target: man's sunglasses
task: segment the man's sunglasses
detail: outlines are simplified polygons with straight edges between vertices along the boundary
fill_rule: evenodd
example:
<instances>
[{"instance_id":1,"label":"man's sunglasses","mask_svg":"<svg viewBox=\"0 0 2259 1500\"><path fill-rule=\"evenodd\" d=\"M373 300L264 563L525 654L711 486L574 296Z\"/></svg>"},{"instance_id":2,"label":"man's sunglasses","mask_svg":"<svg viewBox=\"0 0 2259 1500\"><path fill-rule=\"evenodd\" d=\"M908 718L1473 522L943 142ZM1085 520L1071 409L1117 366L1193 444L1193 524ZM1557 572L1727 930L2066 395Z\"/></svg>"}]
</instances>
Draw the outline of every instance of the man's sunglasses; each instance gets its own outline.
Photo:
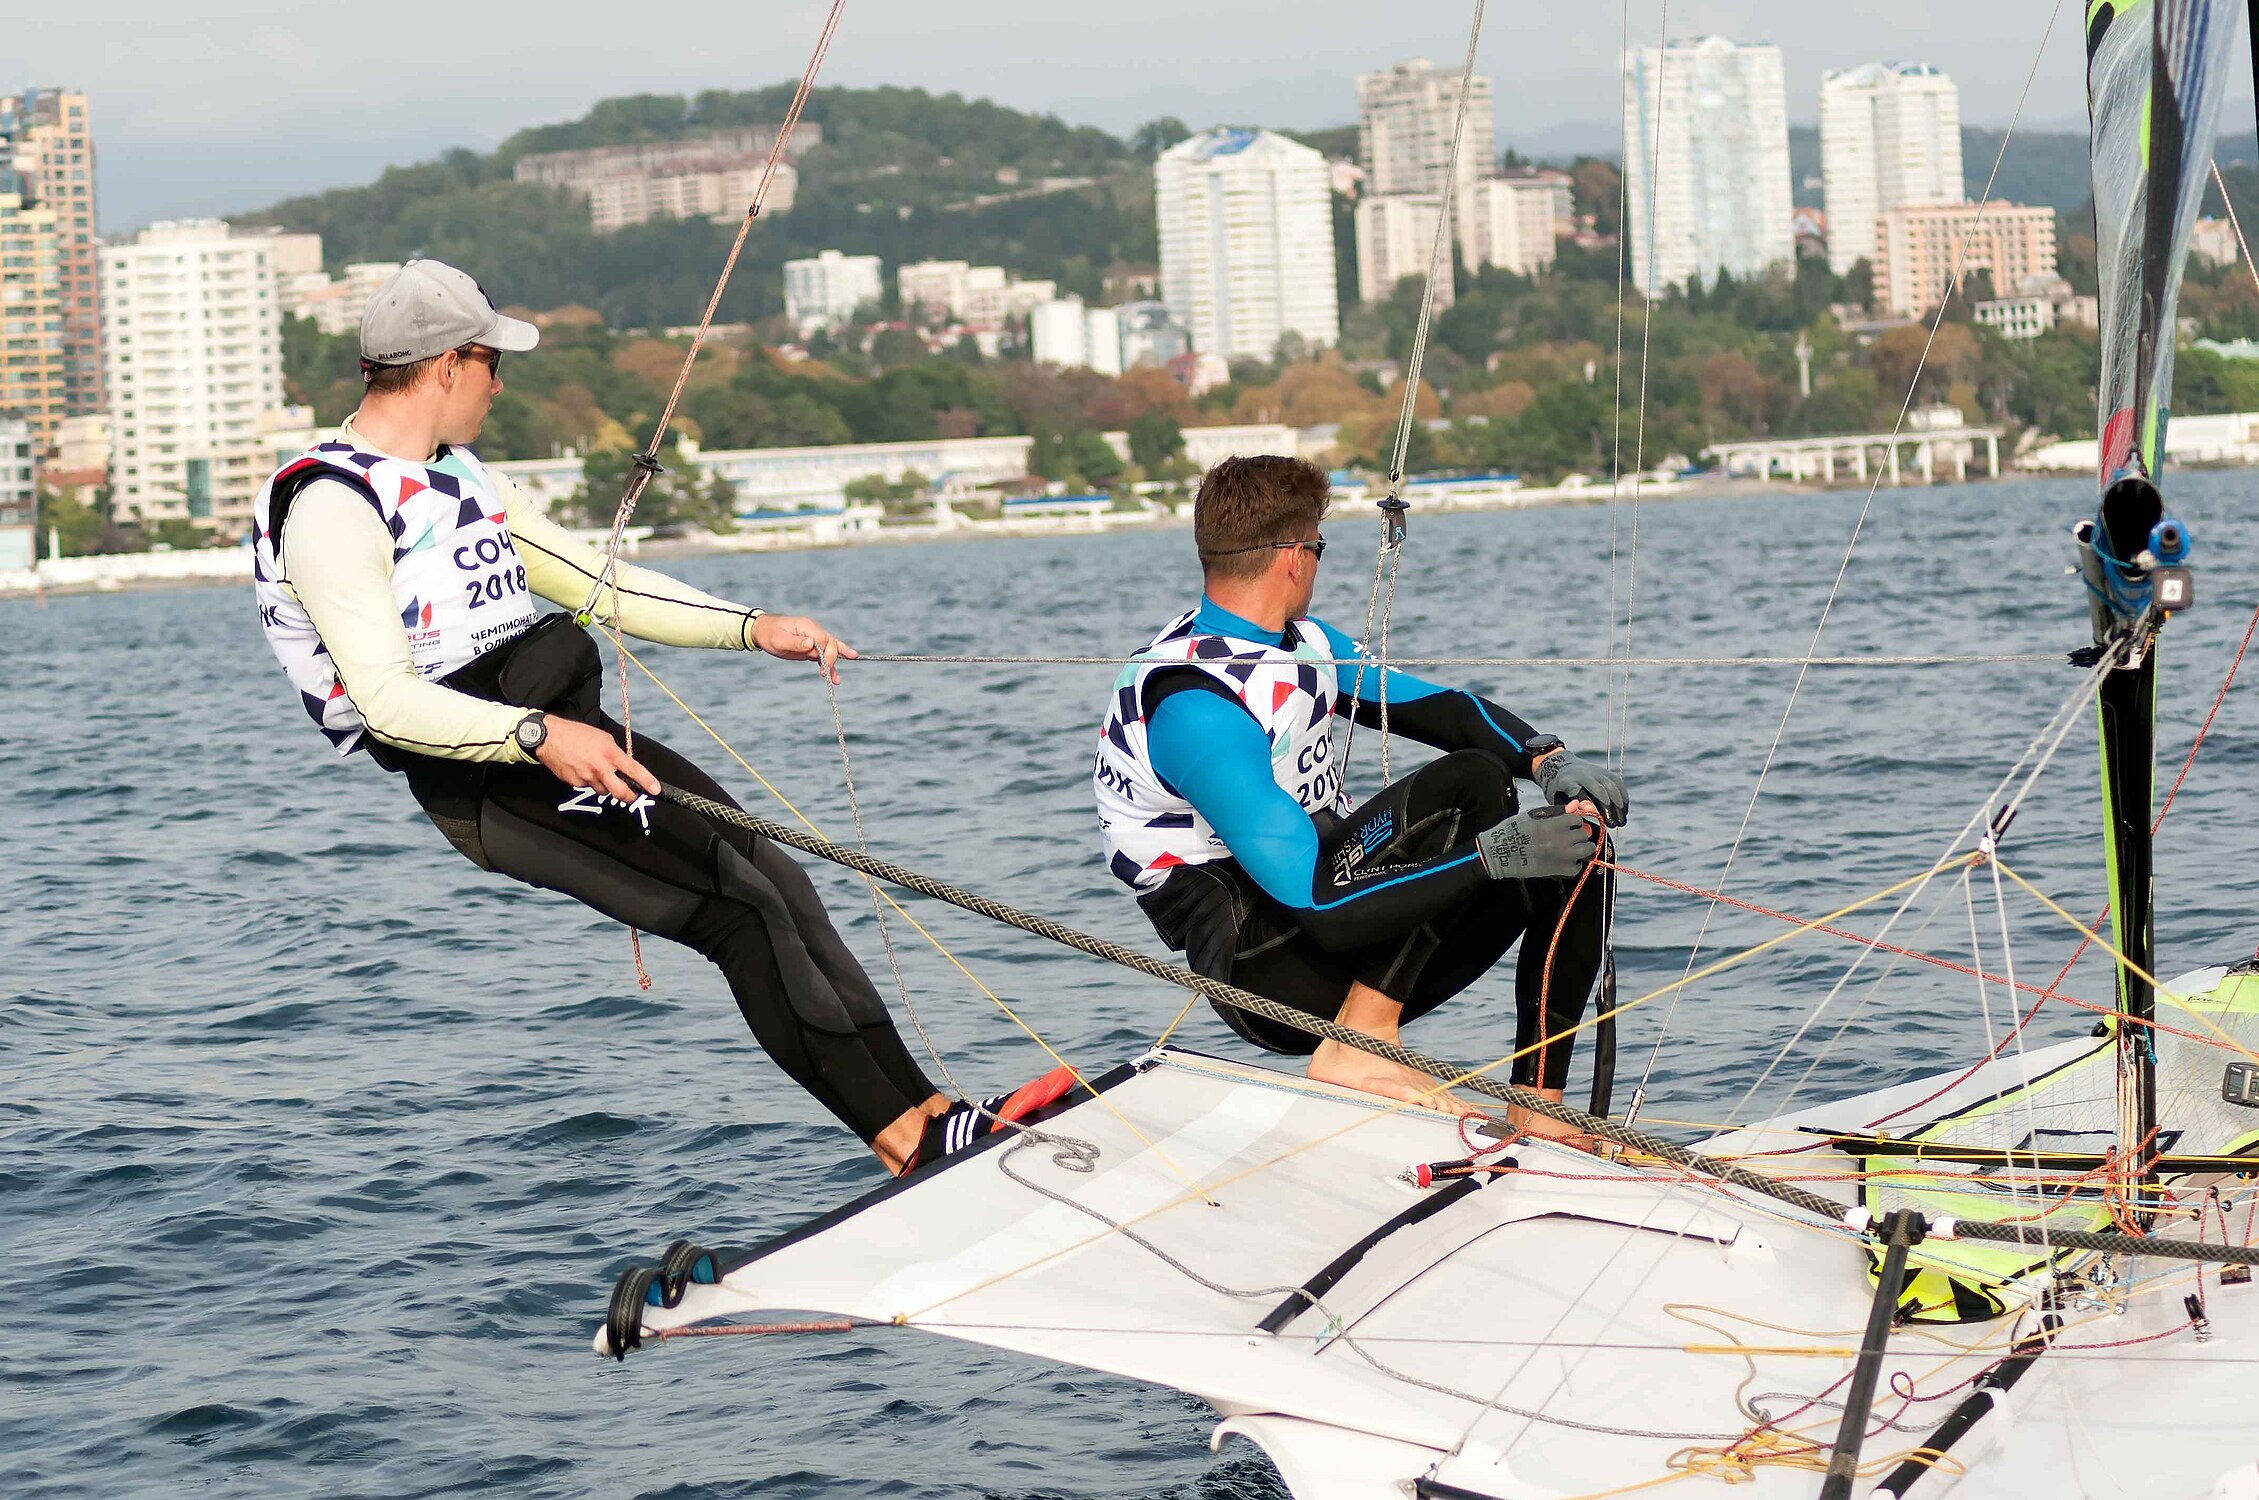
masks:
<instances>
[{"instance_id":1,"label":"man's sunglasses","mask_svg":"<svg viewBox=\"0 0 2259 1500\"><path fill-rule=\"evenodd\" d=\"M1305 550L1321 560L1328 541L1321 535L1313 539L1308 539L1268 543L1204 554L1209 557L1224 557L1264 550Z\"/></svg>"},{"instance_id":2,"label":"man's sunglasses","mask_svg":"<svg viewBox=\"0 0 2259 1500\"><path fill-rule=\"evenodd\" d=\"M459 348L455 351L461 359L483 362L489 367L490 374L498 378L503 356L501 351L475 345L468 345Z\"/></svg>"}]
</instances>

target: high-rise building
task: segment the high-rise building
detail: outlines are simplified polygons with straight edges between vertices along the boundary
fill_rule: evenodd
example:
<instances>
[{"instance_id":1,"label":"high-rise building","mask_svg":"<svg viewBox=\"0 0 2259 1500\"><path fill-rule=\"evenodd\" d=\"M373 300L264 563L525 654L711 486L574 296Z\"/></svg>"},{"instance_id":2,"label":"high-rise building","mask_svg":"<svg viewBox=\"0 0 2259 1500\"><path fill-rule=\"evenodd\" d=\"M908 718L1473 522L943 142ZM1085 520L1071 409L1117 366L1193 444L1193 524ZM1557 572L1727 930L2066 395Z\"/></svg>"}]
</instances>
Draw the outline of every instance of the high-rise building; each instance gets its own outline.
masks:
<instances>
[{"instance_id":1,"label":"high-rise building","mask_svg":"<svg viewBox=\"0 0 2259 1500\"><path fill-rule=\"evenodd\" d=\"M1389 300L1400 281L1408 277L1424 277L1429 269L1442 211L1440 197L1429 192L1363 197L1353 211L1359 300L1367 303ZM1439 308L1453 304L1453 260L1448 246L1435 287L1435 305Z\"/></svg>"},{"instance_id":2,"label":"high-rise building","mask_svg":"<svg viewBox=\"0 0 2259 1500\"><path fill-rule=\"evenodd\" d=\"M1475 249L1471 265L1492 266L1523 276L1534 276L1554 264L1558 237L1574 231L1573 183L1565 173L1520 167L1476 182L1468 208Z\"/></svg>"},{"instance_id":3,"label":"high-rise building","mask_svg":"<svg viewBox=\"0 0 2259 1500\"><path fill-rule=\"evenodd\" d=\"M1036 305L1028 315L1033 358L1037 363L1069 368L1085 368L1107 375L1119 375L1123 368L1123 328L1117 307L1087 308L1079 297L1071 296Z\"/></svg>"},{"instance_id":4,"label":"high-rise building","mask_svg":"<svg viewBox=\"0 0 2259 1500\"><path fill-rule=\"evenodd\" d=\"M103 408L96 197L96 160L86 94L49 88L0 99L0 169L11 168L20 176L20 197L53 214L56 243L57 298L63 334L62 398L65 416L83 415ZM37 440L45 444L52 434L41 431Z\"/></svg>"},{"instance_id":5,"label":"high-rise building","mask_svg":"<svg viewBox=\"0 0 2259 1500\"><path fill-rule=\"evenodd\" d=\"M1161 153L1155 164L1161 299L1190 334L1194 350L1226 358L1270 359L1289 333L1312 347L1338 343L1339 318L1332 235L1330 170L1322 153L1265 130L1217 129L1190 138Z\"/></svg>"},{"instance_id":6,"label":"high-rise building","mask_svg":"<svg viewBox=\"0 0 2259 1500\"><path fill-rule=\"evenodd\" d=\"M61 297L60 253L54 212L29 200L23 177L0 164L0 412L12 412L27 419L33 440L43 449L51 445L67 410L65 336Z\"/></svg>"},{"instance_id":7,"label":"high-rise building","mask_svg":"<svg viewBox=\"0 0 2259 1500\"><path fill-rule=\"evenodd\" d=\"M883 269L877 255L848 255L826 248L815 257L785 261L783 270L786 313L804 338L821 329L843 326L863 305L880 301L883 295Z\"/></svg>"},{"instance_id":8,"label":"high-rise building","mask_svg":"<svg viewBox=\"0 0 2259 1500\"><path fill-rule=\"evenodd\" d=\"M260 417L283 402L279 301L270 235L235 235L219 220L156 223L129 240L102 249L105 374L113 414L111 476L114 514L123 521L194 520L232 531L248 523L250 502L268 473L260 441Z\"/></svg>"},{"instance_id":9,"label":"high-rise building","mask_svg":"<svg viewBox=\"0 0 2259 1500\"><path fill-rule=\"evenodd\" d=\"M1633 279L1642 292L1653 298L1698 276L1706 284L1722 272L1746 279L1794 258L1792 201L1782 55L1775 45L1741 45L1713 36L1632 49L1625 59L1623 109L1627 154L1625 181Z\"/></svg>"},{"instance_id":10,"label":"high-rise building","mask_svg":"<svg viewBox=\"0 0 2259 1500\"><path fill-rule=\"evenodd\" d=\"M0 572L28 569L35 565L38 551L36 529L36 463L31 427L26 419L0 412Z\"/></svg>"},{"instance_id":11,"label":"high-rise building","mask_svg":"<svg viewBox=\"0 0 2259 1500\"><path fill-rule=\"evenodd\" d=\"M1979 270L1988 272L1997 296L2018 292L2028 281L2050 282L2056 275L2055 210L2040 206L2022 206L1995 201L1985 205L1963 203L1893 209L1882 216L1874 265L1876 304L1895 315L1912 318L1937 307L1956 274L1964 279Z\"/></svg>"},{"instance_id":12,"label":"high-rise building","mask_svg":"<svg viewBox=\"0 0 2259 1500\"><path fill-rule=\"evenodd\" d=\"M1365 192L1375 196L1433 194L1440 201L1449 173L1454 131L1459 115L1460 72L1419 57L1357 78L1360 157L1366 173ZM1483 263L1473 236L1470 211L1475 183L1494 172L1496 156L1492 80L1476 75L1468 86L1464 135L1458 154L1456 233L1462 258L1471 266Z\"/></svg>"},{"instance_id":13,"label":"high-rise building","mask_svg":"<svg viewBox=\"0 0 2259 1500\"><path fill-rule=\"evenodd\" d=\"M1829 265L1838 276L1862 259L1873 260L1877 251L1876 228L1879 215L1900 207L1958 203L1965 200L1957 88L1943 72L1923 64L1879 63L1824 73L1820 90L1820 126Z\"/></svg>"}]
</instances>

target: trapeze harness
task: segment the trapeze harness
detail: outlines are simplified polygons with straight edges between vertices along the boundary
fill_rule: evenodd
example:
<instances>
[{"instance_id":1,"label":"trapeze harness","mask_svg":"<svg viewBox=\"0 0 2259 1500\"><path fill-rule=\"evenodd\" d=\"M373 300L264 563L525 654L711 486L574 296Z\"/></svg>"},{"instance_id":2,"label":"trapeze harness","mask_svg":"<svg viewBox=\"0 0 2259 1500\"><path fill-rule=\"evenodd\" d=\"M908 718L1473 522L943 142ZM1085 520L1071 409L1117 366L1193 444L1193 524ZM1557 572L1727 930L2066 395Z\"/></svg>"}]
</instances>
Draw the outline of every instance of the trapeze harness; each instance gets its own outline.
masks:
<instances>
[{"instance_id":1,"label":"trapeze harness","mask_svg":"<svg viewBox=\"0 0 2259 1500\"><path fill-rule=\"evenodd\" d=\"M401 773L422 807L455 847L482 868L569 895L612 918L690 946L721 967L750 1030L781 1067L866 1142L935 1092L908 1054L875 988L837 934L805 872L763 840L648 796L626 803L566 785L540 765L470 762L385 743L370 734L281 567L290 504L313 482L335 479L370 504L392 538L391 585L418 675L487 701L515 704L601 727L620 740L625 731L601 709L602 662L594 640L565 613L538 614L502 506L476 457L447 447L423 465L333 441L315 446L277 472L254 501L254 580L263 631L308 715L340 755L363 751L385 769ZM732 806L728 793L683 756L639 733L634 756L659 779Z\"/></svg>"}]
</instances>

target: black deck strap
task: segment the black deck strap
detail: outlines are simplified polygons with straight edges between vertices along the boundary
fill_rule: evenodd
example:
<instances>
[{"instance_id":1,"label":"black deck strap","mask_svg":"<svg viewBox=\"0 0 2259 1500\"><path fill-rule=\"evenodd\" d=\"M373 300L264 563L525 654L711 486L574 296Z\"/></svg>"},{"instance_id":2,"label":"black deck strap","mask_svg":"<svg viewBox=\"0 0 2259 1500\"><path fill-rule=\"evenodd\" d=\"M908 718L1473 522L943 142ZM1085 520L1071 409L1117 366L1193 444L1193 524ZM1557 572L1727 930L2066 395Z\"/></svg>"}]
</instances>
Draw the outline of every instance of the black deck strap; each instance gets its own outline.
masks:
<instances>
[{"instance_id":1,"label":"black deck strap","mask_svg":"<svg viewBox=\"0 0 2259 1500\"><path fill-rule=\"evenodd\" d=\"M1427 1477L1420 1477L1413 1482L1413 1493L1417 1500L1503 1500L1503 1498L1487 1491L1480 1491Z\"/></svg>"},{"instance_id":2,"label":"black deck strap","mask_svg":"<svg viewBox=\"0 0 2259 1500\"><path fill-rule=\"evenodd\" d=\"M1110 940L1100 938L797 829L670 785L661 792L667 801L903 889L907 889L1147 975L1231 1007L1397 1063L1453 1085L1573 1126L1579 1131L1849 1228L1863 1227L1865 1221L1843 1203L1692 1150L1649 1132L1596 1116L1531 1089L1494 1079L1317 1017L1226 982L1214 980ZM2259 1246L2212 1245L2187 1240L2061 1229L2044 1225L1957 1220L1953 1232L1958 1238L2027 1247L2049 1255L2069 1249L2226 1264L2259 1265Z\"/></svg>"},{"instance_id":3,"label":"black deck strap","mask_svg":"<svg viewBox=\"0 0 2259 1500\"><path fill-rule=\"evenodd\" d=\"M658 1268L658 1280L664 1306L671 1309L679 1305L688 1287L693 1284L713 1284L719 1281L719 1261L713 1253L687 1239L678 1239L670 1245Z\"/></svg>"},{"instance_id":4,"label":"black deck strap","mask_svg":"<svg viewBox=\"0 0 2259 1500\"><path fill-rule=\"evenodd\" d=\"M643 1313L658 1273L653 1267L637 1266L623 1273L615 1285L607 1311L606 1326L607 1350L616 1361L624 1361L627 1353L641 1346Z\"/></svg>"},{"instance_id":5,"label":"black deck strap","mask_svg":"<svg viewBox=\"0 0 2259 1500\"><path fill-rule=\"evenodd\" d=\"M1480 1188L1486 1179L1466 1176L1390 1218L1358 1240L1273 1308L1257 1325L1262 1332L1276 1335L1340 1282L1379 1243L1399 1231L1417 1225Z\"/></svg>"},{"instance_id":6,"label":"black deck strap","mask_svg":"<svg viewBox=\"0 0 2259 1500\"><path fill-rule=\"evenodd\" d=\"M1850 1500L1883 1357L1886 1353L1909 1249L1926 1236L1926 1222L1913 1210L1897 1210L1878 1224L1887 1246L1857 1358L1844 1398L1842 1419L1830 1455L1819 1500Z\"/></svg>"}]
</instances>

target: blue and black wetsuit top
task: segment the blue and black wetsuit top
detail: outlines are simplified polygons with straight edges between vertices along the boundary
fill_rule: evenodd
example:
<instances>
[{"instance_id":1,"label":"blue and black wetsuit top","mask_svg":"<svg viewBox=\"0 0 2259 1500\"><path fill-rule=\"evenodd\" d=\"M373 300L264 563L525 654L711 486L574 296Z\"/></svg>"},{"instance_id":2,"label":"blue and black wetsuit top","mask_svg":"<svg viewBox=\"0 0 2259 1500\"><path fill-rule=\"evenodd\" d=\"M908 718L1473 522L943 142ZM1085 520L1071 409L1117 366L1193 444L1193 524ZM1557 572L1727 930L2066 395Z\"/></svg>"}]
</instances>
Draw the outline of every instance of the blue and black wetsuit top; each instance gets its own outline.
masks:
<instances>
[{"instance_id":1,"label":"blue and black wetsuit top","mask_svg":"<svg viewBox=\"0 0 2259 1500\"><path fill-rule=\"evenodd\" d=\"M1156 778L1204 819L1242 871L1325 948L1354 948L1405 932L1471 894L1487 877L1471 841L1415 863L1322 859L1320 825L1273 774L1273 742L1244 705L1209 673L1193 667L1164 667L1145 676L1142 693L1146 757ZM1379 726L1384 674L1390 730L1446 751L1477 749L1497 757L1518 777L1532 771L1526 746L1538 732L1518 716L1477 694L1431 683L1400 670L1341 664L1332 712L1366 726ZM1192 622L1195 633L1288 646L1291 642L1204 598ZM1299 624L1322 632L1325 652L1340 663L1357 663L1363 656L1352 637L1314 618ZM1375 829L1373 843L1385 842L1389 831Z\"/></svg>"}]
</instances>

